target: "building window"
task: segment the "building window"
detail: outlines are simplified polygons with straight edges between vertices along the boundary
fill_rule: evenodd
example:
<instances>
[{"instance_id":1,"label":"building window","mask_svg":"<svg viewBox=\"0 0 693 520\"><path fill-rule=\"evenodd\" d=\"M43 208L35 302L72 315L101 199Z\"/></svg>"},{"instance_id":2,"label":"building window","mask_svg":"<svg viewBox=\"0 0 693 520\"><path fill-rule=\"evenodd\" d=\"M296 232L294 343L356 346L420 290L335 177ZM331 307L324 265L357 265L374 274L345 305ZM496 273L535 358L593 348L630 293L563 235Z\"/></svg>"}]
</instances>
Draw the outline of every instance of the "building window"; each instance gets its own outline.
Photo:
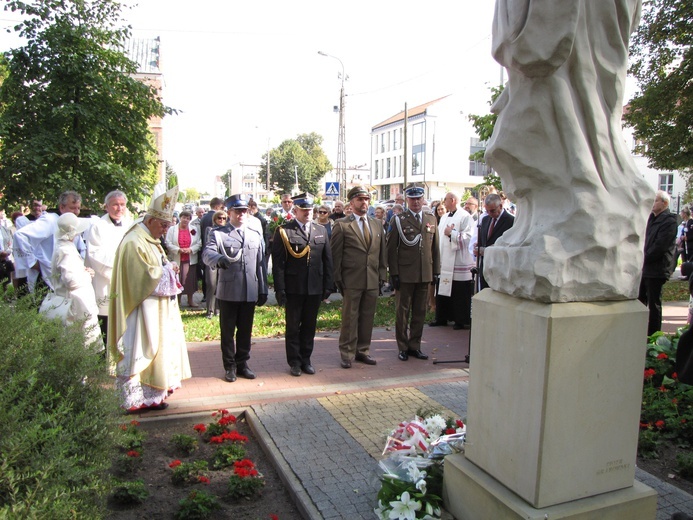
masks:
<instances>
[{"instance_id":1,"label":"building window","mask_svg":"<svg viewBox=\"0 0 693 520\"><path fill-rule=\"evenodd\" d=\"M425 172L425 153L426 149L425 136L425 122L421 122L413 125L412 130L412 160L411 169L412 175L423 175Z\"/></svg>"},{"instance_id":2,"label":"building window","mask_svg":"<svg viewBox=\"0 0 693 520\"><path fill-rule=\"evenodd\" d=\"M379 167L379 163L376 159L374 166L375 166L375 170L374 175L375 175L375 179L378 179L379 177L379 170L378 165Z\"/></svg>"},{"instance_id":3,"label":"building window","mask_svg":"<svg viewBox=\"0 0 693 520\"><path fill-rule=\"evenodd\" d=\"M386 152L385 151L385 145L384 141L385 135L383 132L380 137L380 144L381 142L380 151L382 153Z\"/></svg>"},{"instance_id":4,"label":"building window","mask_svg":"<svg viewBox=\"0 0 693 520\"><path fill-rule=\"evenodd\" d=\"M391 177L391 158L387 158L386 175L387 179Z\"/></svg>"},{"instance_id":5,"label":"building window","mask_svg":"<svg viewBox=\"0 0 693 520\"><path fill-rule=\"evenodd\" d=\"M671 195L673 191L673 182L674 174L659 174L659 189L666 192Z\"/></svg>"},{"instance_id":6,"label":"building window","mask_svg":"<svg viewBox=\"0 0 693 520\"><path fill-rule=\"evenodd\" d=\"M399 139L398 141L399 132L401 132L401 130L399 129L397 129L393 131L393 150L397 150L399 146Z\"/></svg>"},{"instance_id":7,"label":"building window","mask_svg":"<svg viewBox=\"0 0 693 520\"><path fill-rule=\"evenodd\" d=\"M387 133L387 151L389 152L391 149L391 133L389 130Z\"/></svg>"},{"instance_id":8,"label":"building window","mask_svg":"<svg viewBox=\"0 0 693 520\"><path fill-rule=\"evenodd\" d=\"M390 198L390 185L385 185L381 187L381 200L386 200Z\"/></svg>"}]
</instances>

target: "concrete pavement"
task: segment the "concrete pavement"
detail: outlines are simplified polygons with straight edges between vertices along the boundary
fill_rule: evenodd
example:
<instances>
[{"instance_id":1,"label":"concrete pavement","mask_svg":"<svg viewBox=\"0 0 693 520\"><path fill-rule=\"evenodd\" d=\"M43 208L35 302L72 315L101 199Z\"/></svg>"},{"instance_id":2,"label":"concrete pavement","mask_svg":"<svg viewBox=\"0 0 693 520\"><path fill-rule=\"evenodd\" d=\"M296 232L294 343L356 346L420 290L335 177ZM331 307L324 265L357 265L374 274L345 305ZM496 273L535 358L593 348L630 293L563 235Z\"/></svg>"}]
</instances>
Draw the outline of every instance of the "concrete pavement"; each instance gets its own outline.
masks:
<instances>
[{"instance_id":1,"label":"concrete pavement","mask_svg":"<svg viewBox=\"0 0 693 520\"><path fill-rule=\"evenodd\" d=\"M306 518L343 519L374 518L372 511L379 486L377 466L387 435L400 421L410 419L420 410L438 410L447 415L466 417L469 365L458 361L464 359L469 343L468 331L425 326L422 350L431 357L426 361L411 358L406 362L398 361L394 330L378 329L374 330L371 354L379 363L374 367L354 362L352 369L341 369L337 345L338 332L318 333L312 361L317 371L315 375L290 376L285 358L283 338L259 339L253 343L249 365L259 376L254 380L240 379L232 384L224 382L218 342L188 344L193 377L169 398L167 411L142 414L144 420L165 416L211 411L222 407L232 410L246 410L246 417L256 431L258 439L270 453ZM667 520L678 510L693 516L693 497L638 469L635 477L659 492L657 520ZM665 306L663 329L671 333L686 322L687 304Z\"/></svg>"}]
</instances>

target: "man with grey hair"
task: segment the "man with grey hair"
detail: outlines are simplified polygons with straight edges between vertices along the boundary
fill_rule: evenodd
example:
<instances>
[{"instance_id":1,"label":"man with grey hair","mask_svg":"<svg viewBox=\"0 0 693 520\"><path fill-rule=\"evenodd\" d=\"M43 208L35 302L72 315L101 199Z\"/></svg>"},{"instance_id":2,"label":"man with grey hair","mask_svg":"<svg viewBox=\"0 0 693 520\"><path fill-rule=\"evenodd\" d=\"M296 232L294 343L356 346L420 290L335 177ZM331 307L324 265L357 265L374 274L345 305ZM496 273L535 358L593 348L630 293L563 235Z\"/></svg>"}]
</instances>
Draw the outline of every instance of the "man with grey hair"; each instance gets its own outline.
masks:
<instances>
[{"instance_id":1,"label":"man with grey hair","mask_svg":"<svg viewBox=\"0 0 693 520\"><path fill-rule=\"evenodd\" d=\"M644 261L639 291L638 300L649 308L648 329L648 337L661 329L662 314L661 299L663 286L672 274L673 260L677 227L676 217L669 209L670 196L665 191L658 191L647 224L644 248Z\"/></svg>"},{"instance_id":2,"label":"man with grey hair","mask_svg":"<svg viewBox=\"0 0 693 520\"><path fill-rule=\"evenodd\" d=\"M483 266L485 249L494 245L496 241L509 229L514 225L514 216L503 209L502 200L500 196L496 193L492 193L487 195L484 201L486 212L486 216L483 218L478 230L477 243L475 249L475 256L480 257L479 282L480 290L488 287L483 274Z\"/></svg>"},{"instance_id":3,"label":"man with grey hair","mask_svg":"<svg viewBox=\"0 0 693 520\"><path fill-rule=\"evenodd\" d=\"M97 304L99 308L98 318L104 338L108 327L108 316L112 271L117 248L126 232L132 226L132 220L127 214L127 197L122 191L114 190L107 194L104 201L104 208L107 212L101 218L96 220L85 236L87 252L85 259L85 266L94 270L94 276L92 280Z\"/></svg>"},{"instance_id":4,"label":"man with grey hair","mask_svg":"<svg viewBox=\"0 0 693 520\"><path fill-rule=\"evenodd\" d=\"M51 263L54 247L54 236L57 229L57 221L59 216L64 213L71 212L78 216L81 209L81 197L76 191L65 191L59 197L57 213L49 211L45 212L35 221L15 232L13 253L15 257L16 269L32 270L35 276L33 278L29 275L29 290L33 293L39 272L43 281L50 289L54 288L51 279ZM79 234L75 239L75 244L83 257L85 252L84 242Z\"/></svg>"}]
</instances>

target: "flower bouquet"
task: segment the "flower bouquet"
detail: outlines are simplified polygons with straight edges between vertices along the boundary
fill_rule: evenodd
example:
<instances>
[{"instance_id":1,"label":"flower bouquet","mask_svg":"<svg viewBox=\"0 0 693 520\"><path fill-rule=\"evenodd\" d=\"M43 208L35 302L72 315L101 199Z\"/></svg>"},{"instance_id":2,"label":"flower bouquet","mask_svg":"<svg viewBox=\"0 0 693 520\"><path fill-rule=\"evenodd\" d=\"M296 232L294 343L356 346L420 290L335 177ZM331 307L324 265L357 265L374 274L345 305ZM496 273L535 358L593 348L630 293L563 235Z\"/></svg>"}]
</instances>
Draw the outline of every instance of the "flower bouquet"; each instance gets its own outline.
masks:
<instances>
[{"instance_id":1,"label":"flower bouquet","mask_svg":"<svg viewBox=\"0 0 693 520\"><path fill-rule=\"evenodd\" d=\"M432 520L441 518L443 467L443 459L446 455L462 451L466 429L464 423L458 419L445 419L437 413L424 418L417 416L412 420L400 423L388 436L383 454L387 457L378 463L384 472L381 478L381 488L378 494L378 507L373 510L380 520L401 519L405 520L423 519Z\"/></svg>"},{"instance_id":2,"label":"flower bouquet","mask_svg":"<svg viewBox=\"0 0 693 520\"><path fill-rule=\"evenodd\" d=\"M286 217L279 213L272 217L269 221L269 227L271 236L274 236L276 229L280 227L284 224L293 219L292 213L288 213Z\"/></svg>"}]
</instances>

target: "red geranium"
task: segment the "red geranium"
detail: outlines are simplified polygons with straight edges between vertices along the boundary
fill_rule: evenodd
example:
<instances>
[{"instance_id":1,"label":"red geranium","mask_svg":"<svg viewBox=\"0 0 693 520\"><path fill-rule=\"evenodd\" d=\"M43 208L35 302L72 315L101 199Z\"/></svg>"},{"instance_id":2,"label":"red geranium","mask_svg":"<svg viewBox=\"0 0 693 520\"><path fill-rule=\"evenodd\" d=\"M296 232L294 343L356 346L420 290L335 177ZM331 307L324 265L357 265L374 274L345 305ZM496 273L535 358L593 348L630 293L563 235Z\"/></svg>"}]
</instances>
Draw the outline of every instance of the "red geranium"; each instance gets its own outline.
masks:
<instances>
[{"instance_id":1,"label":"red geranium","mask_svg":"<svg viewBox=\"0 0 693 520\"><path fill-rule=\"evenodd\" d=\"M649 379L653 377L656 373L656 370L649 368L651 369L646 369L644 372L644 377L645 379Z\"/></svg>"},{"instance_id":2,"label":"red geranium","mask_svg":"<svg viewBox=\"0 0 693 520\"><path fill-rule=\"evenodd\" d=\"M207 477L203 475L199 476L198 477L198 481L201 483L208 484L210 483L210 479Z\"/></svg>"},{"instance_id":3,"label":"red geranium","mask_svg":"<svg viewBox=\"0 0 693 520\"><path fill-rule=\"evenodd\" d=\"M204 433L206 431L206 427L205 425L200 423L201 424L197 424L192 428L200 434Z\"/></svg>"},{"instance_id":4,"label":"red geranium","mask_svg":"<svg viewBox=\"0 0 693 520\"><path fill-rule=\"evenodd\" d=\"M668 355L664 353L660 353L659 355L658 353L657 359L668 359Z\"/></svg>"},{"instance_id":5,"label":"red geranium","mask_svg":"<svg viewBox=\"0 0 693 520\"><path fill-rule=\"evenodd\" d=\"M182 464L180 460L173 460L169 465L170 468L175 468L181 465Z\"/></svg>"},{"instance_id":6,"label":"red geranium","mask_svg":"<svg viewBox=\"0 0 693 520\"><path fill-rule=\"evenodd\" d=\"M141 453L135 450L131 450L127 452L127 456L137 458L135 457L140 457Z\"/></svg>"},{"instance_id":7,"label":"red geranium","mask_svg":"<svg viewBox=\"0 0 693 520\"><path fill-rule=\"evenodd\" d=\"M659 429L663 429L665 426L665 421L661 420L659 420L655 422L655 426Z\"/></svg>"}]
</instances>

